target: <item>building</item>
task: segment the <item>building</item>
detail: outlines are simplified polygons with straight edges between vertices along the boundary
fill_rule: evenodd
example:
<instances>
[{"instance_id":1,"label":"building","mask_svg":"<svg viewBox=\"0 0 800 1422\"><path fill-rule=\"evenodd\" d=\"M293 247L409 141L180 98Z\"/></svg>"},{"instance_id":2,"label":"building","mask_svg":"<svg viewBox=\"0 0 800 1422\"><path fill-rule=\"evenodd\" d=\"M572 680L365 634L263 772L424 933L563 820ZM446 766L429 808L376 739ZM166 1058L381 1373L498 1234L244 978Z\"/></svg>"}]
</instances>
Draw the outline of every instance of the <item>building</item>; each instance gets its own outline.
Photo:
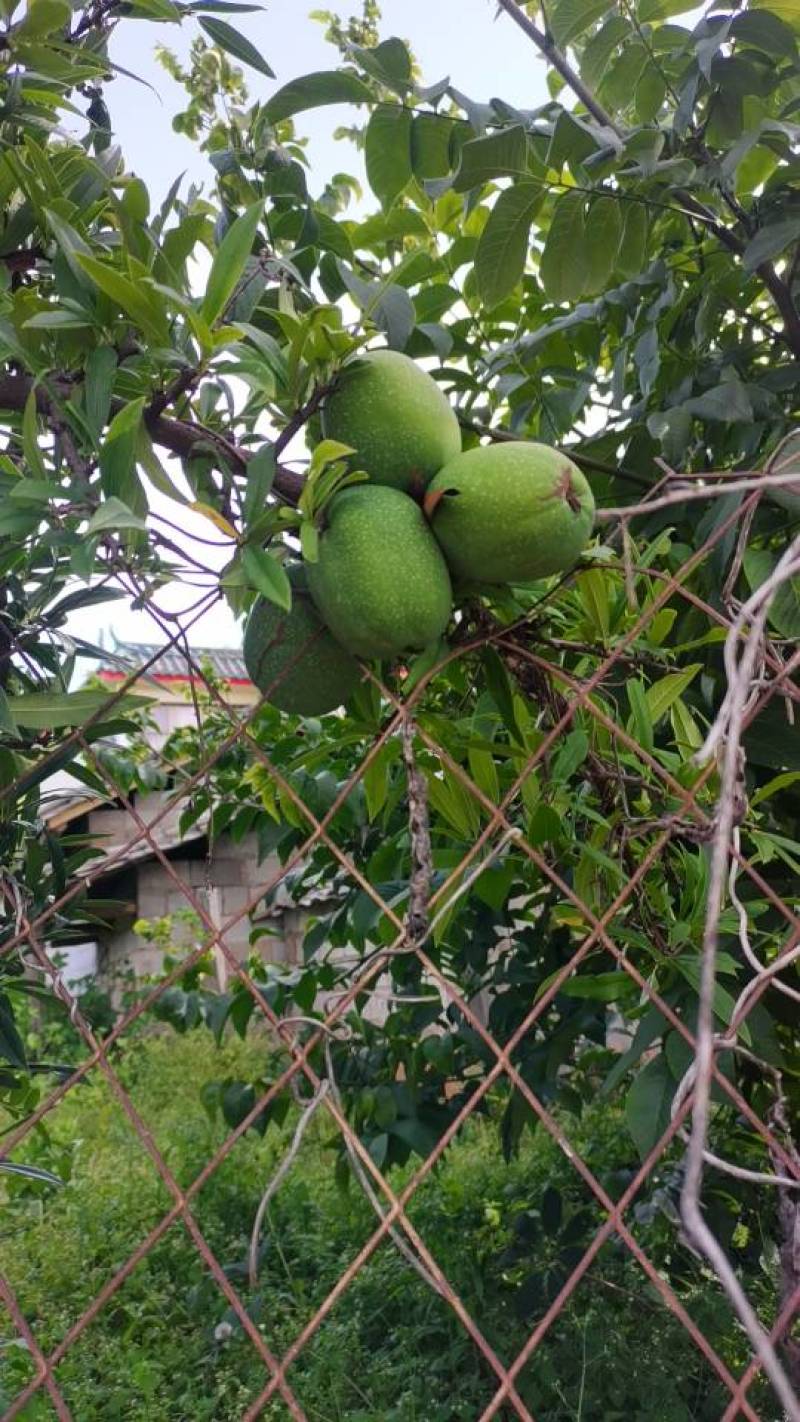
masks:
<instances>
[{"instance_id":1,"label":"building","mask_svg":"<svg viewBox=\"0 0 800 1422\"><path fill-rule=\"evenodd\" d=\"M44 786L43 813L50 830L87 835L104 853L109 862L107 870L94 859L85 868L93 874L90 896L114 901L113 909L103 909L104 924L92 941L66 949L65 980L75 983L92 975L114 987L131 972L137 979L161 970L164 950L134 932L135 922L191 913L193 907L150 843L136 839L138 826L123 802L97 794L64 771ZM173 803L167 790L132 795L133 808L146 824L158 819L151 837L181 883L187 885L216 924L245 908L274 875L278 861L273 857L259 864L254 834L235 843L223 833L209 846L207 814L182 833L179 826L181 804ZM137 684L153 701L148 710L158 728L152 744L157 751L172 731L197 720L193 693L203 686L183 652L174 646L160 653L157 645L119 642L97 669L98 676L111 690L152 662ZM260 914L274 923L272 936L259 939L259 952L272 962L296 962L302 959L303 924L313 903L297 905L281 887ZM209 665L229 705L245 709L257 703L259 694L247 675L240 651L191 648L192 662ZM249 918L245 914L225 937L239 961L251 951ZM177 947L190 947L197 930L178 918L173 939ZM219 979L224 977L224 964L219 960Z\"/></svg>"}]
</instances>

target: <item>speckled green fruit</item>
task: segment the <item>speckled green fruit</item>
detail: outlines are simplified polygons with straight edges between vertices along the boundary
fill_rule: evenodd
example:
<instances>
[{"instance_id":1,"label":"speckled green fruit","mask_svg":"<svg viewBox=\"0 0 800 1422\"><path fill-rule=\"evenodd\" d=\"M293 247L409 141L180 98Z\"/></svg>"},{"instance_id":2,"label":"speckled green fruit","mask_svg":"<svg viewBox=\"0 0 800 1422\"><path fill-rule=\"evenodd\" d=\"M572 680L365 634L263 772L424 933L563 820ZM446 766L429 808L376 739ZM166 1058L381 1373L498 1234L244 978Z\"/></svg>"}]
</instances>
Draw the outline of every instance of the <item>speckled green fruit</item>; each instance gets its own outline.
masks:
<instances>
[{"instance_id":1,"label":"speckled green fruit","mask_svg":"<svg viewBox=\"0 0 800 1422\"><path fill-rule=\"evenodd\" d=\"M321 715L339 706L352 694L362 674L358 664L332 636L323 623L308 591L304 570L298 563L288 569L292 590L292 608L288 614L261 596L252 607L246 626L243 645L244 660L250 678L271 704L284 711L304 715Z\"/></svg>"},{"instance_id":2,"label":"speckled green fruit","mask_svg":"<svg viewBox=\"0 0 800 1422\"><path fill-rule=\"evenodd\" d=\"M565 570L575 562L591 534L595 506L591 490L581 471L564 454L541 444L514 441L473 448L448 463L430 483L425 500L432 529L445 554L451 573L462 580L492 583L526 582Z\"/></svg>"},{"instance_id":3,"label":"speckled green fruit","mask_svg":"<svg viewBox=\"0 0 800 1422\"><path fill-rule=\"evenodd\" d=\"M327 509L327 525L320 537L318 562L306 565L309 588L321 615L336 638L351 652L368 659L392 658L406 651L421 649L436 641L444 631L451 612L451 586L446 563L421 510L413 500L398 490L360 483L337 494Z\"/></svg>"},{"instance_id":4,"label":"speckled green fruit","mask_svg":"<svg viewBox=\"0 0 800 1422\"><path fill-rule=\"evenodd\" d=\"M395 351L380 350L365 353L344 368L322 409L323 436L345 443L356 450L352 465L367 471L372 482L420 494L436 472L462 449L457 418L437 383L409 357Z\"/></svg>"}]
</instances>

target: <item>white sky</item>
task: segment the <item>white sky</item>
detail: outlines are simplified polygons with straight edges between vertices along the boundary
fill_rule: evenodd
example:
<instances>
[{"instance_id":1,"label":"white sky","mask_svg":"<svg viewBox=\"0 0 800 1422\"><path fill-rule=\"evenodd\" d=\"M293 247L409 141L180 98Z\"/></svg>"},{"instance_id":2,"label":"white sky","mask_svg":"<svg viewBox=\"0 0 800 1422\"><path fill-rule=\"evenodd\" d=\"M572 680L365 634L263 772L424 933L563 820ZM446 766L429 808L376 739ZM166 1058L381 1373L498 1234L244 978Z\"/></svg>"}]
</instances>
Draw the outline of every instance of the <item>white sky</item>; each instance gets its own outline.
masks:
<instances>
[{"instance_id":1,"label":"white sky","mask_svg":"<svg viewBox=\"0 0 800 1422\"><path fill-rule=\"evenodd\" d=\"M483 102L498 94L519 107L533 107L547 99L545 66L533 47L505 15L496 19L493 0L383 0L382 38L395 34L410 41L428 85L448 74L457 88ZM181 171L191 180L213 186L211 169L193 144L172 130L172 115L185 105L185 92L168 77L153 56L156 43L167 45L185 58L197 24L189 20L182 27L128 20L122 27L111 57L153 85L153 90L120 76L109 87L107 101L128 168L146 181L154 207ZM224 15L259 48L278 78L274 82L245 67L250 98L265 98L289 80L309 71L336 67L338 53L323 41L323 26L307 17L312 8L330 8L345 16L360 9L359 0L272 0L263 13ZM324 108L297 118L298 131L309 137L310 190L318 193L332 174L342 169L363 177L359 156L351 145L333 140L332 131L358 111L341 106ZM147 612L134 612L121 601L73 615L67 630L95 642L113 631L121 639L161 642L164 636ZM190 635L194 645L234 646L240 643L240 630L225 607L219 606L195 624ZM157 506L188 530L191 522L203 537L215 536L211 524L159 499ZM174 612L191 604L200 594L175 586L160 593L160 604ZM203 549L212 562L213 550Z\"/></svg>"}]
</instances>

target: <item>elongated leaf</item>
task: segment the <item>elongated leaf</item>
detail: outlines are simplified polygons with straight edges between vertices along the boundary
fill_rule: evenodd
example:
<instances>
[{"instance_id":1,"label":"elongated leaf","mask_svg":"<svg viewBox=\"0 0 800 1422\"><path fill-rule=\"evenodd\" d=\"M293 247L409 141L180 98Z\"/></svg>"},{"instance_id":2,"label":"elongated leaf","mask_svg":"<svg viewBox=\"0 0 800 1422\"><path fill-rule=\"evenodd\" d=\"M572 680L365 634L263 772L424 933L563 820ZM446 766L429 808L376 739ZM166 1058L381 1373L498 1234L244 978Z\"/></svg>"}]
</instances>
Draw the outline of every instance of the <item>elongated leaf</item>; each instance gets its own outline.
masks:
<instances>
[{"instance_id":1,"label":"elongated leaf","mask_svg":"<svg viewBox=\"0 0 800 1422\"><path fill-rule=\"evenodd\" d=\"M670 1109L676 1086L664 1054L660 1053L637 1074L627 1095L625 1107L626 1123L641 1157L646 1157L670 1123Z\"/></svg>"},{"instance_id":2,"label":"elongated leaf","mask_svg":"<svg viewBox=\"0 0 800 1422\"><path fill-rule=\"evenodd\" d=\"M623 229L621 204L615 197L602 196L591 203L586 220L586 274L583 286L583 294L592 295L605 289L610 275L615 266L619 252Z\"/></svg>"},{"instance_id":3,"label":"elongated leaf","mask_svg":"<svg viewBox=\"0 0 800 1422\"><path fill-rule=\"evenodd\" d=\"M207 18L201 15L198 22L215 44L234 57L270 78L275 78L274 72L255 46L226 21L213 18Z\"/></svg>"},{"instance_id":4,"label":"elongated leaf","mask_svg":"<svg viewBox=\"0 0 800 1422\"><path fill-rule=\"evenodd\" d=\"M10 706L17 724L27 729L54 729L80 725L105 707L111 700L109 694L102 690L87 689L69 693L54 693L46 692L26 693L10 698ZM150 704L149 699L126 694L110 708L115 716L130 710Z\"/></svg>"},{"instance_id":5,"label":"elongated leaf","mask_svg":"<svg viewBox=\"0 0 800 1422\"><path fill-rule=\"evenodd\" d=\"M373 97L371 91L356 75L342 71L317 71L292 81L276 92L263 108L267 122L274 124L297 113L314 108L331 104L369 102Z\"/></svg>"},{"instance_id":6,"label":"elongated leaf","mask_svg":"<svg viewBox=\"0 0 800 1422\"><path fill-rule=\"evenodd\" d=\"M32 477L42 480L47 480L47 471L39 445L39 430L37 410L36 391L34 386L26 399L23 416L23 451L28 472Z\"/></svg>"},{"instance_id":7,"label":"elongated leaf","mask_svg":"<svg viewBox=\"0 0 800 1422\"><path fill-rule=\"evenodd\" d=\"M107 264L94 257L78 252L75 259L100 290L110 297L134 322L147 338L162 346L169 345L169 331L166 313L159 296L152 287L134 281Z\"/></svg>"},{"instance_id":8,"label":"elongated leaf","mask_svg":"<svg viewBox=\"0 0 800 1422\"><path fill-rule=\"evenodd\" d=\"M500 176L524 176L526 172L527 152L527 140L523 125L513 125L487 137L468 141L462 148L460 166L454 181L454 190L464 192Z\"/></svg>"},{"instance_id":9,"label":"elongated leaf","mask_svg":"<svg viewBox=\"0 0 800 1422\"><path fill-rule=\"evenodd\" d=\"M514 288L523 275L529 244L530 226L544 199L544 193L539 185L522 180L499 195L479 241L475 261L475 274L481 298L489 308L499 304Z\"/></svg>"},{"instance_id":10,"label":"elongated leaf","mask_svg":"<svg viewBox=\"0 0 800 1422\"><path fill-rule=\"evenodd\" d=\"M111 423L100 453L101 484L106 497L115 496L123 501L135 514L143 515L146 505L142 489L135 472L135 461L144 404L144 397L132 402L117 413Z\"/></svg>"},{"instance_id":11,"label":"elongated leaf","mask_svg":"<svg viewBox=\"0 0 800 1422\"><path fill-rule=\"evenodd\" d=\"M263 211L263 201L254 204L235 220L226 234L214 257L201 309L201 316L210 326L220 316L235 290L249 258Z\"/></svg>"},{"instance_id":12,"label":"elongated leaf","mask_svg":"<svg viewBox=\"0 0 800 1422\"><path fill-rule=\"evenodd\" d=\"M24 1043L16 1023L13 1010L10 1001L4 993L0 993L0 1058L4 1059L16 1067L25 1069L27 1061Z\"/></svg>"},{"instance_id":13,"label":"elongated leaf","mask_svg":"<svg viewBox=\"0 0 800 1422\"><path fill-rule=\"evenodd\" d=\"M548 9L549 27L557 45L562 49L590 29L595 20L608 12L608 5L602 0L556 0Z\"/></svg>"},{"instance_id":14,"label":"elongated leaf","mask_svg":"<svg viewBox=\"0 0 800 1422\"><path fill-rule=\"evenodd\" d=\"M399 95L404 96L412 85L412 68L411 57L405 43L397 37L391 37L372 48L353 46L351 51L361 67Z\"/></svg>"},{"instance_id":15,"label":"elongated leaf","mask_svg":"<svg viewBox=\"0 0 800 1422\"><path fill-rule=\"evenodd\" d=\"M76 258L80 255L91 256L91 249L81 236L66 220L53 210L45 209L45 217L70 268L80 285L84 287L88 285L87 274Z\"/></svg>"},{"instance_id":16,"label":"elongated leaf","mask_svg":"<svg viewBox=\"0 0 800 1422\"><path fill-rule=\"evenodd\" d=\"M111 496L104 501L93 515L87 526L87 534L91 536L105 530L121 528L133 528L141 530L146 529L146 524L143 518L133 512L128 506L115 496Z\"/></svg>"},{"instance_id":17,"label":"elongated leaf","mask_svg":"<svg viewBox=\"0 0 800 1422\"><path fill-rule=\"evenodd\" d=\"M412 179L411 148L412 116L409 110L397 104L381 104L373 111L367 128L365 140L365 159L367 175L372 190L385 206L389 206Z\"/></svg>"},{"instance_id":18,"label":"elongated leaf","mask_svg":"<svg viewBox=\"0 0 800 1422\"><path fill-rule=\"evenodd\" d=\"M568 193L557 199L540 264L540 276L546 295L554 302L577 301L583 292L586 272L586 256L584 216L584 196L580 193Z\"/></svg>"},{"instance_id":19,"label":"elongated leaf","mask_svg":"<svg viewBox=\"0 0 800 1422\"><path fill-rule=\"evenodd\" d=\"M783 637L800 639L800 577L796 577L779 587L771 601L768 617L769 622ZM772 572L777 562L777 555L767 549L758 549L748 548L745 553L744 564L745 574L752 591L756 590Z\"/></svg>"},{"instance_id":20,"label":"elongated leaf","mask_svg":"<svg viewBox=\"0 0 800 1422\"><path fill-rule=\"evenodd\" d=\"M250 585L270 601L287 612L291 610L291 586L287 575L282 565L264 549L253 545L247 545L242 550L241 558L243 570Z\"/></svg>"},{"instance_id":21,"label":"elongated leaf","mask_svg":"<svg viewBox=\"0 0 800 1422\"><path fill-rule=\"evenodd\" d=\"M747 245L742 256L742 263L746 271L754 271L760 265L773 259L792 243L800 239L800 212L794 216L762 228Z\"/></svg>"}]
</instances>

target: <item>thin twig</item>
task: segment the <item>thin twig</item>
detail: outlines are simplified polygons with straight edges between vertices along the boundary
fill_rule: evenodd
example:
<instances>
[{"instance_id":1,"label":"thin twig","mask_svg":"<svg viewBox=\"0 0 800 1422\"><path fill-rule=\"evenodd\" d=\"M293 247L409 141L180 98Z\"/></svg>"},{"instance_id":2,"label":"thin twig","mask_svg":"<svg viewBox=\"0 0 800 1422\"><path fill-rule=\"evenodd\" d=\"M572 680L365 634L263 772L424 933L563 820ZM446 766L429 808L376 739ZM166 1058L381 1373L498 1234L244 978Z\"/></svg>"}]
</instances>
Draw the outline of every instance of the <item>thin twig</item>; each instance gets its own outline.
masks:
<instances>
[{"instance_id":1,"label":"thin twig","mask_svg":"<svg viewBox=\"0 0 800 1422\"><path fill-rule=\"evenodd\" d=\"M748 476L728 480L706 487L684 486L658 498L638 504L598 510L595 515L596 522L605 523L649 513L665 508L678 506L689 501L711 499L728 495L732 493L758 491L769 488L788 488L793 481L789 474L768 475L755 472Z\"/></svg>"},{"instance_id":2,"label":"thin twig","mask_svg":"<svg viewBox=\"0 0 800 1422\"><path fill-rule=\"evenodd\" d=\"M322 1081L298 1121L290 1146L264 1192L257 1211L251 1235L248 1259L248 1275L250 1287L256 1287L258 1275L258 1255L260 1235L264 1217L270 1201L293 1164L299 1151L304 1134L314 1115L330 1089L330 1081Z\"/></svg>"}]
</instances>

